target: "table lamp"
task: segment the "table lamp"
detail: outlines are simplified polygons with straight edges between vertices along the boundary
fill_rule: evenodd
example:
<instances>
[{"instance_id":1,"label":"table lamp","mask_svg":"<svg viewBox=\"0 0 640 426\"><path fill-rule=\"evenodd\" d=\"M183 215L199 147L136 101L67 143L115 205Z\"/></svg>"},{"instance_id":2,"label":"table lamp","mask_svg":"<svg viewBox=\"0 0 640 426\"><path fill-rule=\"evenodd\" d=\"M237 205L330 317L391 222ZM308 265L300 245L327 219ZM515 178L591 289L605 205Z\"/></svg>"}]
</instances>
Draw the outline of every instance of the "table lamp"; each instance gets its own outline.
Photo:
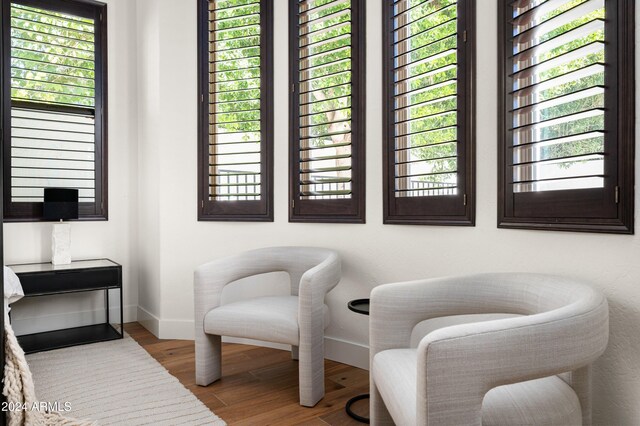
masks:
<instances>
[{"instance_id":1,"label":"table lamp","mask_svg":"<svg viewBox=\"0 0 640 426\"><path fill-rule=\"evenodd\" d=\"M52 236L52 264L57 265L71 264L71 254L70 223L63 223L63 220L74 219L78 219L78 190L65 188L44 188L44 197L43 216L45 220L59 220L60 222L53 225Z\"/></svg>"}]
</instances>

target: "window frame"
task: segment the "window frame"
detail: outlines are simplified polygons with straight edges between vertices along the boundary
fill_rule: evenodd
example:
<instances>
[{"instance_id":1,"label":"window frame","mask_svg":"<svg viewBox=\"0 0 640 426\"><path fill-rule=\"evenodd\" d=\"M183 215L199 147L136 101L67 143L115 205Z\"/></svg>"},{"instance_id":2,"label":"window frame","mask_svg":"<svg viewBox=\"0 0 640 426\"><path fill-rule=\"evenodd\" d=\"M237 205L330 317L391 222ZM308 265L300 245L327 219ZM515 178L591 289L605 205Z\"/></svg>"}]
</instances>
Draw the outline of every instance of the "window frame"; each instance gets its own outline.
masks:
<instances>
[{"instance_id":1,"label":"window frame","mask_svg":"<svg viewBox=\"0 0 640 426\"><path fill-rule=\"evenodd\" d=\"M107 30L107 4L92 0L13 0L13 2L23 5L91 19L95 21L95 105L94 109L95 131L95 203L80 203L78 221L108 221L108 69ZM11 6L12 1L2 1L2 18L3 72L6 77L2 82L3 100L3 128L2 132L3 168L3 180L4 222L38 222L47 221L43 216L43 202L26 202L14 203L11 199L11 157L10 153L11 129L11 105L27 106L32 109L53 112L75 111L80 112L83 108L52 106L42 103L11 100L11 60L11 38L10 34Z\"/></svg>"},{"instance_id":2,"label":"window frame","mask_svg":"<svg viewBox=\"0 0 640 426\"><path fill-rule=\"evenodd\" d=\"M351 199L303 200L300 196L300 141L299 132L300 126L299 101L300 97L299 82L299 0L289 0L289 85L290 89L289 112L290 119L289 138L289 222L328 223L365 223L366 187L366 148L366 61L366 0L351 0L351 37L352 55L351 60L352 86L351 119L352 123L351 134L351 154L352 188Z\"/></svg>"},{"instance_id":3,"label":"window frame","mask_svg":"<svg viewBox=\"0 0 640 426\"><path fill-rule=\"evenodd\" d=\"M208 109L209 71L208 6L211 0L198 0L197 24L198 38L198 203L198 221L234 221L273 222L273 79L273 2L268 0L260 0L261 14L260 20L261 32L260 50L261 54L260 86L261 92L260 103L261 115L260 119L261 145L261 200L210 200L209 195L209 113Z\"/></svg>"},{"instance_id":4,"label":"window frame","mask_svg":"<svg viewBox=\"0 0 640 426\"><path fill-rule=\"evenodd\" d=\"M394 0L384 0L383 5L383 60L382 64L383 76L383 224L467 226L475 226L475 201L476 113L476 0L458 0L457 35L458 68L457 115L458 139L457 144L458 172L458 181L464 184L459 194L452 196L395 197L395 122L394 93L393 40Z\"/></svg>"},{"instance_id":5,"label":"window frame","mask_svg":"<svg viewBox=\"0 0 640 426\"><path fill-rule=\"evenodd\" d=\"M605 76L605 122L605 188L598 188L534 192L514 195L510 185L512 178L508 149L511 142L508 131L511 116L508 110L510 85L508 56L509 36L508 12L509 0L499 0L498 7L498 185L498 228L531 229L628 234L634 233L635 101L635 47L634 2L614 0L606 2L605 32L606 36L605 61L608 72ZM579 211L589 211L592 215L577 216ZM610 88L613 81L618 90L612 94ZM527 214L516 216L515 207ZM616 157L607 161L607 153L614 153ZM607 179L615 179L614 184L607 184ZM611 137L615 138L615 147L611 146ZM541 209L545 209L544 215L539 214ZM610 37L614 28L615 38ZM615 169L614 174L606 169Z\"/></svg>"}]
</instances>

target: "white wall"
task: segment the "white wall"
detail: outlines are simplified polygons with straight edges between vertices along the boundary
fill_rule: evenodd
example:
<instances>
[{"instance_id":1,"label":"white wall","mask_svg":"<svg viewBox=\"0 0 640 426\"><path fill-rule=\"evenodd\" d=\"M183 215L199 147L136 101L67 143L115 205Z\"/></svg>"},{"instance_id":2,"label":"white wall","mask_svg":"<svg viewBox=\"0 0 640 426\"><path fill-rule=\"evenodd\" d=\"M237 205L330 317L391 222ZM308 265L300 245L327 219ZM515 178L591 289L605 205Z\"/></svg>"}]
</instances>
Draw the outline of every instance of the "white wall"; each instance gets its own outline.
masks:
<instances>
[{"instance_id":1,"label":"white wall","mask_svg":"<svg viewBox=\"0 0 640 426\"><path fill-rule=\"evenodd\" d=\"M303 245L332 247L342 254L345 278L327 298L334 319L327 333L330 353L346 362L359 363L366 354L368 319L347 310L346 304L349 299L368 296L372 288L383 283L427 277L488 271L537 271L580 278L604 290L610 302L611 334L608 350L595 366L595 419L598 424L636 424L640 418L640 333L640 236L627 236L496 229L497 200L496 53L496 0L482 0L478 9L477 198L477 227L470 228L382 225L382 185L381 8L378 1L367 1L367 224L288 224L288 89L287 22L287 0L275 0L275 221L271 223L198 222L196 209L197 111L196 76L196 1L166 0L109 0L110 32L109 98L110 102L109 222L73 223L73 257L109 257L125 266L125 304L139 305L138 319L162 338L191 338L193 334L192 272L195 267L214 258L259 247L275 245ZM6 263L49 260L49 224L5 224L5 257ZM232 298L250 293L251 282L236 287Z\"/></svg>"},{"instance_id":2,"label":"white wall","mask_svg":"<svg viewBox=\"0 0 640 426\"><path fill-rule=\"evenodd\" d=\"M132 219L136 217L137 183L137 139L136 96L130 96L136 89L136 46L130 42L135 39L135 3L125 0L108 0L108 56L109 60L108 79L109 119L108 133L109 167L108 172L109 220L105 222L72 222L72 259L82 259L107 257L123 265L125 320L135 320L138 301L137 276L137 257L133 245L137 237L137 229ZM95 311L103 308L101 294L94 297L83 295L72 295L26 300L19 303L12 312L14 326L18 334L57 328L74 324L88 324L100 318ZM4 264L51 261L51 223L4 223Z\"/></svg>"},{"instance_id":3,"label":"white wall","mask_svg":"<svg viewBox=\"0 0 640 426\"><path fill-rule=\"evenodd\" d=\"M478 10L478 55L477 226L473 228L405 226L382 225L382 184L381 12L379 2L367 1L367 225L288 223L287 204L288 173L288 65L287 46L287 1L275 0L275 222L269 223L197 222L196 217L197 104L196 81L196 1L142 0L158 8L160 56L150 59L159 71L158 75L140 75L140 81L160 79L159 98L152 117L140 117L142 127L146 118L160 127L147 141L141 133L140 146L154 145L160 170L154 168L142 170L141 182L155 178L160 188L159 215L151 217L159 232L147 249L153 251L156 260L140 267L140 305L152 307L160 337L191 338L193 331L192 271L197 265L221 256L263 246L280 245L303 245L332 247L342 254L345 278L327 298L334 319L327 333L332 343L343 341L367 345L367 318L347 311L347 300L367 296L373 287L382 283L427 277L488 271L537 271L580 278L602 289L609 298L611 309L611 338L609 349L597 364L595 376L595 417L598 423L631 424L640 420L639 339L640 315L640 236L625 236L496 229L497 196L496 55L496 0L483 0ZM146 292L159 290L159 303L152 297L147 301ZM138 26L148 25L146 16L138 13Z\"/></svg>"},{"instance_id":4,"label":"white wall","mask_svg":"<svg viewBox=\"0 0 640 426\"><path fill-rule=\"evenodd\" d=\"M155 5L155 0L137 0L136 42L138 83L137 87L138 151L138 187L137 214L132 218L137 224L139 236L136 244L138 256L139 279L139 297L138 320L157 335L157 317L150 313L160 314L160 245L159 212L160 203L165 195L161 190L161 177L166 172L160 165L161 152L162 146L156 142L161 140L163 119L162 106L168 101L160 102L164 92L160 90L163 73L159 72L161 47L160 38L160 14L163 10Z\"/></svg>"}]
</instances>

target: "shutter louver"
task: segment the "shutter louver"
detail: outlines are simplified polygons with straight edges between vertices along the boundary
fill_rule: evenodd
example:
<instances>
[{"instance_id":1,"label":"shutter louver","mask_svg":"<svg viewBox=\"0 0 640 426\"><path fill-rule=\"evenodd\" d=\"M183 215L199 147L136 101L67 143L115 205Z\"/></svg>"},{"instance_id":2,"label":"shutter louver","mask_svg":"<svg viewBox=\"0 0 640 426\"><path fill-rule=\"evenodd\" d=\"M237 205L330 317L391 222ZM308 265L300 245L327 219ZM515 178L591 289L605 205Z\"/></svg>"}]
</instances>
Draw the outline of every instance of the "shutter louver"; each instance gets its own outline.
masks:
<instances>
[{"instance_id":1,"label":"shutter louver","mask_svg":"<svg viewBox=\"0 0 640 426\"><path fill-rule=\"evenodd\" d=\"M11 173L11 197L13 202L43 202L43 187L69 188L79 189L79 201L93 203L95 199L95 128L93 115L67 114L12 107Z\"/></svg>"},{"instance_id":2,"label":"shutter louver","mask_svg":"<svg viewBox=\"0 0 640 426\"><path fill-rule=\"evenodd\" d=\"M447 225L473 226L475 219L475 186L474 182L475 146L475 0L387 0L384 9L384 109L385 117L384 222L396 224Z\"/></svg>"},{"instance_id":3,"label":"shutter louver","mask_svg":"<svg viewBox=\"0 0 640 426\"><path fill-rule=\"evenodd\" d=\"M299 2L299 60L298 64L299 80L299 124L300 198L312 200L351 198L352 194L352 98L352 23L351 0L304 0Z\"/></svg>"},{"instance_id":4,"label":"shutter louver","mask_svg":"<svg viewBox=\"0 0 640 426\"><path fill-rule=\"evenodd\" d=\"M512 83L510 97L512 101L510 111L512 118L509 128L512 185L514 193L600 188L604 187L605 163L605 0L548 0L533 2L516 1L512 5L511 33L507 45L511 56L509 78Z\"/></svg>"},{"instance_id":5,"label":"shutter louver","mask_svg":"<svg viewBox=\"0 0 640 426\"><path fill-rule=\"evenodd\" d=\"M11 8L11 96L13 100L91 108L95 106L95 32L93 20L80 18L12 3Z\"/></svg>"},{"instance_id":6,"label":"shutter louver","mask_svg":"<svg viewBox=\"0 0 640 426\"><path fill-rule=\"evenodd\" d=\"M11 191L10 199L12 203L37 203L43 201L43 191L44 187L75 188L79 190L79 202L84 203L96 203L96 40L94 20L69 14L12 3L10 7L10 33L11 143L10 155Z\"/></svg>"},{"instance_id":7,"label":"shutter louver","mask_svg":"<svg viewBox=\"0 0 640 426\"><path fill-rule=\"evenodd\" d=\"M589 232L633 233L634 224L635 92L635 1L617 0L499 0L499 124L498 227L509 228Z\"/></svg>"},{"instance_id":8,"label":"shutter louver","mask_svg":"<svg viewBox=\"0 0 640 426\"><path fill-rule=\"evenodd\" d=\"M262 95L261 20L261 0L221 0L209 2L209 102L209 199L220 201L262 200L262 142L261 99Z\"/></svg>"},{"instance_id":9,"label":"shutter louver","mask_svg":"<svg viewBox=\"0 0 640 426\"><path fill-rule=\"evenodd\" d=\"M290 222L305 222L365 223L365 61L365 0L289 0L289 51L291 92L290 103Z\"/></svg>"},{"instance_id":10,"label":"shutter louver","mask_svg":"<svg viewBox=\"0 0 640 426\"><path fill-rule=\"evenodd\" d=\"M433 0L415 1L401 0L394 5L392 42L393 40L394 126L393 132L395 137L394 160L395 197L419 197L453 195L458 194L458 118L457 95L458 91L457 28L458 5L456 0Z\"/></svg>"}]
</instances>

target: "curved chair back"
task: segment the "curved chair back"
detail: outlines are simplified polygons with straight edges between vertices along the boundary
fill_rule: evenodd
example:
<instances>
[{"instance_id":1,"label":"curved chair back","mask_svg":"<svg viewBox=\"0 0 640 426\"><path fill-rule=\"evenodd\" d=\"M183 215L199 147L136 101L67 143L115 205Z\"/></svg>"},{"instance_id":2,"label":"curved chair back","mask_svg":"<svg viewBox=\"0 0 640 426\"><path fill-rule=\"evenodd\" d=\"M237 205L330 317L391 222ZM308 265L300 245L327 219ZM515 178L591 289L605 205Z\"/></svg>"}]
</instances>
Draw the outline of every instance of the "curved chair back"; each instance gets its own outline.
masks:
<instances>
[{"instance_id":1,"label":"curved chair back","mask_svg":"<svg viewBox=\"0 0 640 426\"><path fill-rule=\"evenodd\" d=\"M373 289L371 307L371 357L385 349L409 347L411 331L419 322L432 318L456 315L499 313L523 315L511 318L445 327L429 333L420 343L421 352L428 355L428 359L418 359L418 370L428 371L429 379L422 393L435 395L432 387L439 383L467 382L468 387L463 393L480 404L483 393L496 386L558 374L573 387L581 401L585 416L590 416L589 379L588 366L605 351L608 340L608 308L606 298L597 290L575 280L550 275L523 273L492 273L457 277L450 277L384 285ZM393 315L393 303L403 303L403 315ZM460 363L460 357L476 360L472 363ZM445 384L437 393L447 392ZM384 302L392 297L396 302Z\"/></svg>"},{"instance_id":2,"label":"curved chair back","mask_svg":"<svg viewBox=\"0 0 640 426\"><path fill-rule=\"evenodd\" d=\"M290 277L292 295L298 295L300 283L304 274L320 264L333 263L339 264L339 257L336 252L328 249L313 247L301 247L289 246L287 247L268 247L247 251L240 254L219 259L200 266L195 272L196 284L200 283L200 278L205 279L212 276L206 273L211 267L216 267L215 279L224 285L254 275L273 272L287 272ZM339 266L335 270L335 277L329 277L337 285L340 279L340 270ZM199 275L199 271L205 272Z\"/></svg>"},{"instance_id":3,"label":"curved chair back","mask_svg":"<svg viewBox=\"0 0 640 426\"><path fill-rule=\"evenodd\" d=\"M516 323L528 323L532 320L541 324L545 322L582 315L592 315L599 328L593 332L606 338L601 346L606 347L608 336L608 310L606 298L597 290L583 283L567 278L542 274L522 273L488 273L454 277L448 277L389 284L377 287L372 292L372 310L385 310L384 303L375 303L375 299L380 300L376 293L382 292L407 295L403 307L405 314L400 318L394 318L391 322L399 322L409 325L408 330L402 332L389 342L371 342L374 353L384 349L409 347L410 333L414 326L427 319L457 315L501 313L523 315L508 320ZM593 329L592 324L583 328ZM416 295L419 290L423 295ZM384 314L385 322L389 319Z\"/></svg>"}]
</instances>

